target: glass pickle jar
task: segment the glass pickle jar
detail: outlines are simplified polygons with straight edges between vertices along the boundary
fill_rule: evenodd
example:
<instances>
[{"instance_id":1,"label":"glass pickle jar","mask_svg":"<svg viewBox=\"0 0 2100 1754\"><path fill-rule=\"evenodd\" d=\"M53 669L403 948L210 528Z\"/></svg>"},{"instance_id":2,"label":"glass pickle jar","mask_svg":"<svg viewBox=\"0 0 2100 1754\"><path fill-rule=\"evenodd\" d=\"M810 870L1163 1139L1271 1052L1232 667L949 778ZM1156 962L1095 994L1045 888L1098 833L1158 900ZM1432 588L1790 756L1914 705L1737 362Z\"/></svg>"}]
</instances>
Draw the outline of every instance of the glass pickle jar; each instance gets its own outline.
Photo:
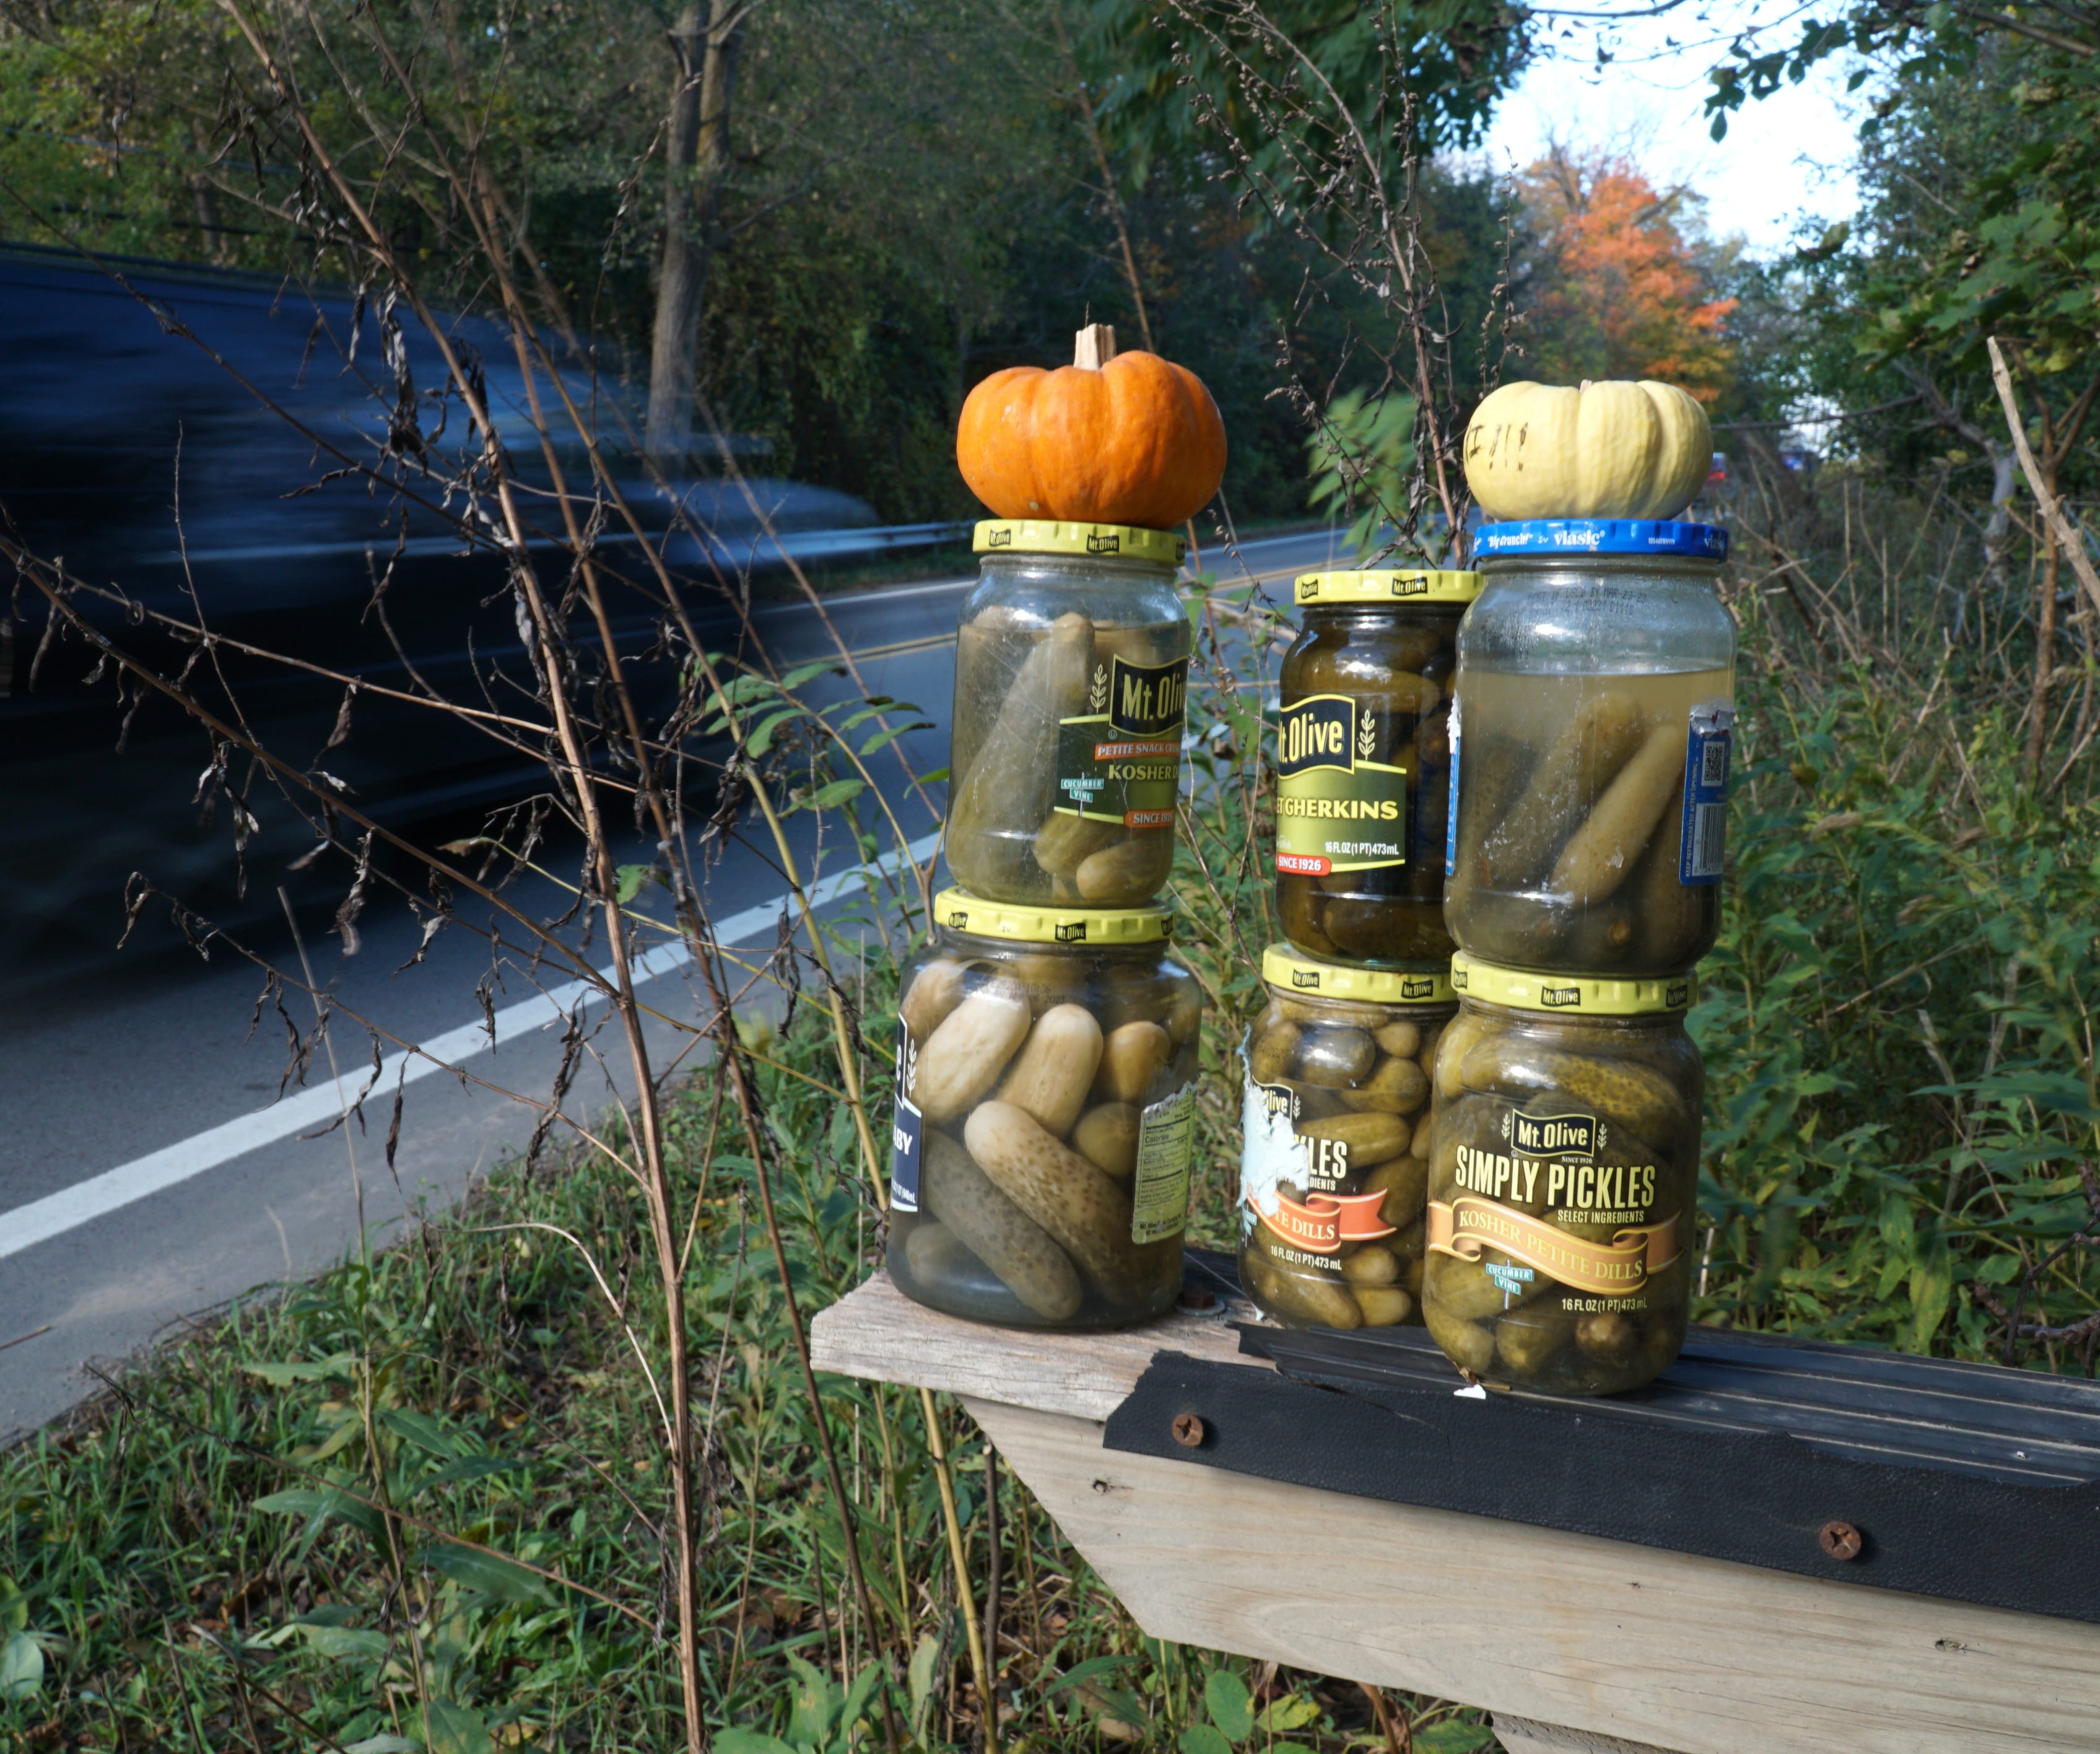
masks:
<instances>
[{"instance_id":1,"label":"glass pickle jar","mask_svg":"<svg viewBox=\"0 0 2100 1754\"><path fill-rule=\"evenodd\" d=\"M1133 528L1037 520L980 522L974 537L983 576L963 606L958 632L946 856L955 879L978 898L1015 904L1124 909L1149 902L1167 881L1173 857L1191 630L1174 580L1186 545L1180 536Z\"/></svg>"},{"instance_id":2,"label":"glass pickle jar","mask_svg":"<svg viewBox=\"0 0 2100 1754\"><path fill-rule=\"evenodd\" d=\"M1460 1011L1440 1041L1436 1067L1423 1311L1432 1336L1462 1371L1501 1385L1571 1394L1608 1394L1650 1381L1675 1359L1687 1330L1701 1137L1704 1066L1683 1024L1693 986L1689 974L1654 979L1540 976L1485 964L1462 954L1453 960Z\"/></svg>"},{"instance_id":3,"label":"glass pickle jar","mask_svg":"<svg viewBox=\"0 0 2100 1754\"><path fill-rule=\"evenodd\" d=\"M1718 528L1674 523L1572 520L1484 525L1476 535L1485 586L1461 630L1453 736L1454 824L1444 912L1453 937L1468 955L1533 971L1660 975L1687 971L1711 948L1716 934L1734 696L1735 623L1714 589L1728 538Z\"/></svg>"},{"instance_id":4,"label":"glass pickle jar","mask_svg":"<svg viewBox=\"0 0 2100 1754\"><path fill-rule=\"evenodd\" d=\"M1306 574L1296 580L1295 600L1304 610L1303 629L1281 664L1277 763L1277 899L1285 937L1306 954L1388 965L1444 964L1454 948L1442 916L1449 762L1449 712L1459 622L1480 586L1477 573L1448 571L1366 571Z\"/></svg>"},{"instance_id":5,"label":"glass pickle jar","mask_svg":"<svg viewBox=\"0 0 2100 1754\"><path fill-rule=\"evenodd\" d=\"M1423 1281L1432 1080L1439 1036L1455 1011L1449 977L1442 971L1404 973L1324 963L1277 944L1266 950L1261 967L1269 1002L1247 1037L1241 1185L1241 1279L1248 1292L1268 1316L1287 1326L1351 1328L1417 1321Z\"/></svg>"},{"instance_id":6,"label":"glass pickle jar","mask_svg":"<svg viewBox=\"0 0 2100 1754\"><path fill-rule=\"evenodd\" d=\"M1072 1331L1127 1325L1165 1311L1178 1297L1192 1152L1202 994L1197 980L1168 954L1168 910L1055 911L995 904L951 889L936 897L933 941L907 964L902 979L887 1265L897 1285L916 1301L968 1320Z\"/></svg>"}]
</instances>

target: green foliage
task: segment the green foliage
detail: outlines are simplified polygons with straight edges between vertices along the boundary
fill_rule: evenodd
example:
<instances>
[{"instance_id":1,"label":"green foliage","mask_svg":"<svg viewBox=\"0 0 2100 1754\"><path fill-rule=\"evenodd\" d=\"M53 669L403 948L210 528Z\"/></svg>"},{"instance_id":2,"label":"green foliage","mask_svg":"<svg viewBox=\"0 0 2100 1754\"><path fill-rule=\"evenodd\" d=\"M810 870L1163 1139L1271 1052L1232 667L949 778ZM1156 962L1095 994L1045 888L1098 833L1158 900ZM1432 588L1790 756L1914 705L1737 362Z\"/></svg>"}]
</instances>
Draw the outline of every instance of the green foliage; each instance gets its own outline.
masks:
<instances>
[{"instance_id":1,"label":"green foliage","mask_svg":"<svg viewBox=\"0 0 2100 1754\"><path fill-rule=\"evenodd\" d=\"M1264 10L1294 44L1306 69L1277 68L1273 76L1311 94L1330 90L1351 116L1364 122L1403 93L1418 104L1421 139L1430 150L1472 145L1484 131L1492 105L1514 76L1527 40L1519 14L1483 0L1385 0L1368 7L1350 0L1284 0ZM1199 129L1197 111L1208 105L1226 125L1240 149L1271 170L1282 165L1279 141L1263 132L1239 103L1216 39L1235 28L1232 8L1207 0L1183 0L1164 30L1152 0L1092 0L1091 50L1110 78L1102 105L1104 118L1131 156L1140 182L1158 166L1178 175L1212 147ZM1345 118L1322 108L1322 126L1339 128ZM1193 104L1181 82L1185 75L1198 96Z\"/></svg>"},{"instance_id":2,"label":"green foliage","mask_svg":"<svg viewBox=\"0 0 2100 1754\"><path fill-rule=\"evenodd\" d=\"M1985 342L1993 336L2017 350L2027 397L2062 408L2094 380L2095 311L2100 305L2100 180L2093 177L2089 146L2100 122L2100 44L2089 10L2062 9L2045 20L1917 0L1864 0L1802 22L1797 39L1781 50L1742 53L1716 70L1708 105L1719 139L1730 113L1835 55L1853 61L1852 88L1875 81L1881 90L1861 130L1862 213L1798 250L1795 262L1766 273L1771 303L1804 315L1792 347L1767 351L1792 378L1793 400L1809 395L1857 409L1905 404L1844 435L1849 448L1910 466L1928 457L1958 467L2002 440L2002 415L1990 380ZM2090 472L2084 454L2070 460L2072 475Z\"/></svg>"},{"instance_id":3,"label":"green foliage","mask_svg":"<svg viewBox=\"0 0 2100 1754\"><path fill-rule=\"evenodd\" d=\"M1366 553L1374 547L1379 527L1396 517L1405 504L1414 457L1414 433L1417 409L1414 399L1395 394L1369 402L1361 391L1349 391L1335 398L1326 409L1320 427L1307 442L1312 483L1308 501L1334 522L1352 518L1346 540L1352 549Z\"/></svg>"},{"instance_id":4,"label":"green foliage","mask_svg":"<svg viewBox=\"0 0 2100 1754\"><path fill-rule=\"evenodd\" d=\"M2094 1336L2074 1336L2065 1350L2036 1330L2064 1329L2090 1316L2099 1288L2090 1247L2074 1240L2100 1216L2100 1105L2089 1024L2100 996L2093 948L2100 926L2100 817L2088 767L2073 767L2054 796L2023 772L2019 725L2027 678L1987 645L1944 646L1926 594L1931 547L1959 540L1910 510L1930 560L1886 581L1886 621L1830 611L1820 624L1843 649L1876 652L1875 661L1810 661L1770 599L1743 596L1749 656L1741 683L1745 765L1731 830L1736 852L1722 942L1705 967L1693 1028L1708 1061L1704 1319L1943 1355L2090 1367ZM2054 744L2043 780L2073 751Z\"/></svg>"}]
</instances>

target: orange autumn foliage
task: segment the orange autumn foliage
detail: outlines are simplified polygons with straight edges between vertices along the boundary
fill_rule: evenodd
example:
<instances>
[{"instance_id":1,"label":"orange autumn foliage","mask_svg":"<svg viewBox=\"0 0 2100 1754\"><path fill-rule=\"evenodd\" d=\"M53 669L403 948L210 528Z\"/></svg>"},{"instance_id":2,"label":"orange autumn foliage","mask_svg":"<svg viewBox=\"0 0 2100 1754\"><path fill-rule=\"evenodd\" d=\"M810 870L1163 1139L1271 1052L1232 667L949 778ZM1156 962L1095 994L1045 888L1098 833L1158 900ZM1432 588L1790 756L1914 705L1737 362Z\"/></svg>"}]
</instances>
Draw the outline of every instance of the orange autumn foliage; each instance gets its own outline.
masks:
<instances>
[{"instance_id":1,"label":"orange autumn foliage","mask_svg":"<svg viewBox=\"0 0 2100 1754\"><path fill-rule=\"evenodd\" d=\"M1658 379L1680 385L1702 402L1712 403L1730 382L1732 351L1724 329L1737 300L1712 297L1709 277L1677 222L1682 197L1659 194L1633 165L1599 155L1577 157L1557 148L1525 172L1520 185L1527 214L1542 246L1522 339L1528 358L1524 375L1565 384L1586 379Z\"/></svg>"}]
</instances>

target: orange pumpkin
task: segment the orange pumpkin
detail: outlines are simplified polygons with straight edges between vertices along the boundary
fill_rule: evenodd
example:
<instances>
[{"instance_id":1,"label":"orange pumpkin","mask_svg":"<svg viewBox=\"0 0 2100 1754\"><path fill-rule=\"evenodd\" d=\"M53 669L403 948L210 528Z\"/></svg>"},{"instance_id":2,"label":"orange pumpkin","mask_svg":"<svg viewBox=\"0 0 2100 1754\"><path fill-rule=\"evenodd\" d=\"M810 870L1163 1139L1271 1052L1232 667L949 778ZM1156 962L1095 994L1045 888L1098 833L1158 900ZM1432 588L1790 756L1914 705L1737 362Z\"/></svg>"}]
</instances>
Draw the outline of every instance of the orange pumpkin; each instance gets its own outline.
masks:
<instances>
[{"instance_id":1,"label":"orange pumpkin","mask_svg":"<svg viewBox=\"0 0 2100 1754\"><path fill-rule=\"evenodd\" d=\"M1169 529L1193 516L1216 493L1228 454L1223 424L1211 396L1195 374L1149 351L1114 352L1113 331L1096 325L1079 335L1079 364L1052 370L1022 366L995 373L978 384L966 400L957 432L957 461L968 486L999 519L1049 519Z\"/></svg>"}]
</instances>

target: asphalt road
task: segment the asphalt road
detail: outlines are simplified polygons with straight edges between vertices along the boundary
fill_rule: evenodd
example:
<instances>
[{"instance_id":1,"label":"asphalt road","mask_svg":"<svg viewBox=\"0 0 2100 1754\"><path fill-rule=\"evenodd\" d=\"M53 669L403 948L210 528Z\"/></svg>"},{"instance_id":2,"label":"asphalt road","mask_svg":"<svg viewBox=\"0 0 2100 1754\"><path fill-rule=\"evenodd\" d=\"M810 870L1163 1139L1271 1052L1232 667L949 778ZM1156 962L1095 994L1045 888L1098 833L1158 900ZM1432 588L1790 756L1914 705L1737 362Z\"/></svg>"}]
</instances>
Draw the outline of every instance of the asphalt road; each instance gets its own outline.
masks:
<instances>
[{"instance_id":1,"label":"asphalt road","mask_svg":"<svg viewBox=\"0 0 2100 1754\"><path fill-rule=\"evenodd\" d=\"M355 1248L360 1226L382 1243L414 1208L448 1206L531 1133L532 1109L391 1050L360 1125L329 1127L369 1075L363 1032L338 1019L338 1085L324 1061L287 1087L287 1025L267 1004L255 1021L262 978L253 965L221 952L210 961L126 957L0 1022L0 1446L35 1429L99 1389L86 1365L132 1355L169 1328L250 1292L317 1272ZM489 1046L474 989L492 969L485 940L450 929L411 967L420 931L404 908L374 904L365 914L358 955L311 923L302 933L316 979L342 1007L505 1089L543 1096L561 1059L560 974L496 967L496 1041ZM916 771L945 767L955 613L973 578L929 581L832 597L827 603L871 691L919 704L937 726L899 740ZM787 899L780 874L756 851L731 854L709 876L709 912L725 941L770 945ZM1282 576L1327 559L1330 538L1321 533L1246 544L1241 564L1207 554L1220 576ZM835 651L806 605L788 603L761 611L761 633L783 665ZM674 1017L702 1014L689 974L664 953L647 965L644 1002ZM851 854L797 852L841 908L868 895ZM569 1104L588 1111L612 1099L622 1055L608 1032L603 1069L586 1066ZM935 822L893 767L884 789L925 857ZM511 899L540 917L565 912L566 896L543 881L519 886ZM290 926L254 932L258 955L297 966ZM658 1023L651 1045L659 1067L692 1049L692 1036ZM405 1067L402 1129L393 1173L383 1158L396 1080ZM301 1029L312 1027L311 1001L293 994L285 1007Z\"/></svg>"}]
</instances>

